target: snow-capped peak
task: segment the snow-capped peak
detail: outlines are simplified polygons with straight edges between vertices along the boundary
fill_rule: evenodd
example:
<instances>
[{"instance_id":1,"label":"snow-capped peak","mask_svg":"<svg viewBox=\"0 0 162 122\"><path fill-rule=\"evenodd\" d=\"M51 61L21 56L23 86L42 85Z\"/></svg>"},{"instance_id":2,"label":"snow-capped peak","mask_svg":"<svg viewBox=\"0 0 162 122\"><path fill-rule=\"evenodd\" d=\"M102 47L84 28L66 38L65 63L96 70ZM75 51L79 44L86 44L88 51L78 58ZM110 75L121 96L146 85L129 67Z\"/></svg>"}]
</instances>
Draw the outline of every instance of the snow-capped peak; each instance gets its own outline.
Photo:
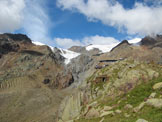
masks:
<instances>
[{"instance_id":1,"label":"snow-capped peak","mask_svg":"<svg viewBox=\"0 0 162 122\"><path fill-rule=\"evenodd\" d=\"M102 53L110 52L113 48L119 44L121 42L118 42L114 43L106 45L93 45L93 44L86 47L86 50L89 51L94 49L95 48L100 49L98 50L102 51ZM141 38L135 38L127 41L129 42L129 43L134 45L138 45L141 41Z\"/></svg>"},{"instance_id":2,"label":"snow-capped peak","mask_svg":"<svg viewBox=\"0 0 162 122\"><path fill-rule=\"evenodd\" d=\"M61 55L65 58L65 63L66 65L70 63L71 59L75 58L81 54L65 49L57 48L61 51ZM33 44L41 46L44 45L46 45L40 42L32 42ZM47 45L52 49L50 50L54 51L54 47Z\"/></svg>"},{"instance_id":3,"label":"snow-capped peak","mask_svg":"<svg viewBox=\"0 0 162 122\"><path fill-rule=\"evenodd\" d=\"M75 58L81 54L79 53L78 53L65 49L63 49L59 48L61 52L61 54L64 58L65 56L65 64L69 64L71 60L71 59Z\"/></svg>"},{"instance_id":4,"label":"snow-capped peak","mask_svg":"<svg viewBox=\"0 0 162 122\"><path fill-rule=\"evenodd\" d=\"M112 48L113 48L119 44L120 43L112 43L114 44L104 45L90 45L86 47L86 50L89 51L94 49L95 48L96 48L103 52L103 53L110 52Z\"/></svg>"},{"instance_id":5,"label":"snow-capped peak","mask_svg":"<svg viewBox=\"0 0 162 122\"><path fill-rule=\"evenodd\" d=\"M136 44L140 43L142 39L140 38L135 38L127 41L131 44Z\"/></svg>"}]
</instances>

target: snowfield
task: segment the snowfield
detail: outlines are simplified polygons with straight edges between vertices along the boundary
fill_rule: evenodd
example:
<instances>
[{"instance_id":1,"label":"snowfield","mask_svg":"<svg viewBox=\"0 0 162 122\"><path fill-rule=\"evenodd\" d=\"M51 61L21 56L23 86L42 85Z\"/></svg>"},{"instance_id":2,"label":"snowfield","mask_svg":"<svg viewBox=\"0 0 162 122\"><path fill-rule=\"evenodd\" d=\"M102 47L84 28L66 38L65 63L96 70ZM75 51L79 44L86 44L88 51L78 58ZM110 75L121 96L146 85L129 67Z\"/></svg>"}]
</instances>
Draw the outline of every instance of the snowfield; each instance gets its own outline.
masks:
<instances>
[{"instance_id":1,"label":"snowfield","mask_svg":"<svg viewBox=\"0 0 162 122\"><path fill-rule=\"evenodd\" d=\"M66 65L70 63L71 59L75 58L81 54L65 49L57 48L61 51L61 55L65 58L65 63ZM40 42L32 42L33 44L41 46L46 45ZM54 51L54 47L47 45L52 49L50 50Z\"/></svg>"},{"instance_id":2,"label":"snowfield","mask_svg":"<svg viewBox=\"0 0 162 122\"><path fill-rule=\"evenodd\" d=\"M61 52L61 54L64 58L65 56L65 64L68 64L72 61L70 60L77 57L81 54L79 53L78 53L65 49L63 49L59 48Z\"/></svg>"},{"instance_id":3,"label":"snowfield","mask_svg":"<svg viewBox=\"0 0 162 122\"><path fill-rule=\"evenodd\" d=\"M100 49L98 50L102 51L102 53L110 52L112 48L113 48L119 44L120 43L113 43L115 44L107 45L90 45L86 47L86 50L89 51L94 49L95 48Z\"/></svg>"},{"instance_id":4,"label":"snowfield","mask_svg":"<svg viewBox=\"0 0 162 122\"><path fill-rule=\"evenodd\" d=\"M113 43L108 45L90 45L86 47L87 52L88 51L92 50L96 48L100 50L102 54L103 53L110 52L113 48L119 44L121 42L115 42L117 43ZM79 53L78 53L65 49L57 48L61 51L61 55L65 58L65 63L66 65L70 63L72 61L70 60L77 57L81 54ZM139 45L139 44L141 40L141 38L135 38L127 41L130 42L128 43L135 45ZM32 42L33 44L43 46L41 45L46 45L40 42ZM50 46L49 47L54 51L54 47Z\"/></svg>"},{"instance_id":5,"label":"snowfield","mask_svg":"<svg viewBox=\"0 0 162 122\"><path fill-rule=\"evenodd\" d=\"M115 43L108 45L90 45L86 47L87 52L88 51L92 50L96 48L98 49L103 53L109 52L116 46L121 42L117 42L119 43ZM128 43L135 45L139 45L140 41L141 43L141 38L135 38L127 41L130 42Z\"/></svg>"}]
</instances>

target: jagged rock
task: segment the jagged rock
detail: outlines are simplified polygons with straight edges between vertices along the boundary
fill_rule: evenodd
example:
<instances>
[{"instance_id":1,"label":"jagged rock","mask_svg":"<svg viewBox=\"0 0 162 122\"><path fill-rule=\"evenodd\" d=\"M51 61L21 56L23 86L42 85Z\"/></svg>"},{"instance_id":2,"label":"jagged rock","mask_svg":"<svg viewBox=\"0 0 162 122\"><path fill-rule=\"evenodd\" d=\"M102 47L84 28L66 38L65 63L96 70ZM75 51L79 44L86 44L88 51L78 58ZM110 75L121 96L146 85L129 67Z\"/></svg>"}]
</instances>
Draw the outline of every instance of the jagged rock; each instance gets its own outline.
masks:
<instances>
[{"instance_id":1,"label":"jagged rock","mask_svg":"<svg viewBox=\"0 0 162 122\"><path fill-rule=\"evenodd\" d=\"M0 40L3 39L4 40L15 41L22 42L26 42L31 43L31 41L26 35L20 34L14 34L6 33L4 34L0 34Z\"/></svg>"},{"instance_id":2,"label":"jagged rock","mask_svg":"<svg viewBox=\"0 0 162 122\"><path fill-rule=\"evenodd\" d=\"M132 105L128 104L127 104L123 107L126 109L132 109L134 107Z\"/></svg>"},{"instance_id":3,"label":"jagged rock","mask_svg":"<svg viewBox=\"0 0 162 122\"><path fill-rule=\"evenodd\" d=\"M135 122L149 122L143 119L139 119Z\"/></svg>"},{"instance_id":4,"label":"jagged rock","mask_svg":"<svg viewBox=\"0 0 162 122\"><path fill-rule=\"evenodd\" d=\"M98 102L96 101L93 102L87 106L91 107L95 107L96 106Z\"/></svg>"},{"instance_id":5,"label":"jagged rock","mask_svg":"<svg viewBox=\"0 0 162 122\"><path fill-rule=\"evenodd\" d=\"M31 40L25 35L21 34L11 34L5 33L7 34L0 34L0 52L1 58L3 54L6 54L10 52L16 52L20 49L20 45L18 44L22 43L26 43L31 44Z\"/></svg>"},{"instance_id":6,"label":"jagged rock","mask_svg":"<svg viewBox=\"0 0 162 122\"><path fill-rule=\"evenodd\" d=\"M126 113L124 113L124 115L126 118L130 117L130 115Z\"/></svg>"},{"instance_id":7,"label":"jagged rock","mask_svg":"<svg viewBox=\"0 0 162 122\"><path fill-rule=\"evenodd\" d=\"M152 94L148 97L150 98L154 98L156 95L156 93L150 93Z\"/></svg>"},{"instance_id":8,"label":"jagged rock","mask_svg":"<svg viewBox=\"0 0 162 122\"><path fill-rule=\"evenodd\" d=\"M78 92L74 94L65 98L60 105L59 114L59 119L65 121L71 120L74 119L80 115L82 107L81 104L83 100L83 94L82 92Z\"/></svg>"},{"instance_id":9,"label":"jagged rock","mask_svg":"<svg viewBox=\"0 0 162 122\"><path fill-rule=\"evenodd\" d=\"M99 111L97 109L91 108L93 109L90 109L86 115L86 118L95 118L99 117Z\"/></svg>"},{"instance_id":10,"label":"jagged rock","mask_svg":"<svg viewBox=\"0 0 162 122\"><path fill-rule=\"evenodd\" d=\"M156 78L160 75L155 71L154 71L151 69L146 69L146 70L148 73L148 75L150 79Z\"/></svg>"},{"instance_id":11,"label":"jagged rock","mask_svg":"<svg viewBox=\"0 0 162 122\"><path fill-rule=\"evenodd\" d=\"M147 36L141 40L141 45L148 46L149 48L158 47L162 47L162 42L161 44L162 40L162 36L160 35L155 35L157 36L154 36L150 37L152 36Z\"/></svg>"},{"instance_id":12,"label":"jagged rock","mask_svg":"<svg viewBox=\"0 0 162 122\"><path fill-rule=\"evenodd\" d=\"M74 80L75 81L79 83L84 79L86 74L84 73L90 69L94 62L91 56L85 54L81 54L81 55L71 60L71 62L68 66L68 69L72 72Z\"/></svg>"},{"instance_id":13,"label":"jagged rock","mask_svg":"<svg viewBox=\"0 0 162 122\"><path fill-rule=\"evenodd\" d=\"M86 47L78 46L72 46L72 47L67 50L69 50L79 53L83 53L87 52L85 48Z\"/></svg>"},{"instance_id":14,"label":"jagged rock","mask_svg":"<svg viewBox=\"0 0 162 122\"><path fill-rule=\"evenodd\" d=\"M148 36L147 36L141 40L141 45L149 46L153 46L156 42L157 43L156 39L152 37Z\"/></svg>"},{"instance_id":15,"label":"jagged rock","mask_svg":"<svg viewBox=\"0 0 162 122\"><path fill-rule=\"evenodd\" d=\"M127 40L123 40L123 41L112 49L111 52L117 49L117 50L126 48L130 46L129 42Z\"/></svg>"},{"instance_id":16,"label":"jagged rock","mask_svg":"<svg viewBox=\"0 0 162 122\"><path fill-rule=\"evenodd\" d=\"M152 106L156 108L162 108L162 99L152 98L153 99L148 99L146 102L146 104Z\"/></svg>"},{"instance_id":17,"label":"jagged rock","mask_svg":"<svg viewBox=\"0 0 162 122\"><path fill-rule=\"evenodd\" d=\"M115 110L115 113L119 114L123 112L120 110Z\"/></svg>"},{"instance_id":18,"label":"jagged rock","mask_svg":"<svg viewBox=\"0 0 162 122\"><path fill-rule=\"evenodd\" d=\"M109 106L104 106L103 111L109 111L113 109L113 107Z\"/></svg>"},{"instance_id":19,"label":"jagged rock","mask_svg":"<svg viewBox=\"0 0 162 122\"><path fill-rule=\"evenodd\" d=\"M114 112L115 111L108 111L101 113L100 117L101 117L109 115L115 115Z\"/></svg>"},{"instance_id":20,"label":"jagged rock","mask_svg":"<svg viewBox=\"0 0 162 122\"><path fill-rule=\"evenodd\" d=\"M137 113L138 112L143 108L146 103L144 102L141 103L141 104L133 109L133 111Z\"/></svg>"},{"instance_id":21,"label":"jagged rock","mask_svg":"<svg viewBox=\"0 0 162 122\"><path fill-rule=\"evenodd\" d=\"M156 83L153 87L154 90L159 89L161 89L162 87L162 82L158 83Z\"/></svg>"},{"instance_id":22,"label":"jagged rock","mask_svg":"<svg viewBox=\"0 0 162 122\"><path fill-rule=\"evenodd\" d=\"M103 122L104 120L104 118L103 118L98 122Z\"/></svg>"},{"instance_id":23,"label":"jagged rock","mask_svg":"<svg viewBox=\"0 0 162 122\"><path fill-rule=\"evenodd\" d=\"M60 72L62 73L58 73L56 77L56 79L57 83L56 81L54 85L59 88L61 88L59 89L65 88L71 85L74 81L74 80L73 76L71 72L66 72L68 73L64 72Z\"/></svg>"},{"instance_id":24,"label":"jagged rock","mask_svg":"<svg viewBox=\"0 0 162 122\"><path fill-rule=\"evenodd\" d=\"M58 61L63 62L65 61L65 59L61 54L61 53L60 49L59 49L55 47L53 51L53 53L56 55L54 56L57 60L58 58Z\"/></svg>"}]
</instances>

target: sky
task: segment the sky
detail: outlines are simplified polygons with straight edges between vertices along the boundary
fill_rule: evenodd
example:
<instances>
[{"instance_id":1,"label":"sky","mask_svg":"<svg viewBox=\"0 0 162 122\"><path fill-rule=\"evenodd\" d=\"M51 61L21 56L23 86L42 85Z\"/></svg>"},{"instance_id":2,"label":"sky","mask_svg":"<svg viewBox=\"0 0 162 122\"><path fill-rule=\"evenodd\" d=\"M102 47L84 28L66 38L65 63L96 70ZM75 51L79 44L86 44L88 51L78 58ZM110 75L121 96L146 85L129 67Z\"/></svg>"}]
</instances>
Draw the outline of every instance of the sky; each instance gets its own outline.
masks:
<instances>
[{"instance_id":1,"label":"sky","mask_svg":"<svg viewBox=\"0 0 162 122\"><path fill-rule=\"evenodd\" d=\"M122 41L123 39L141 38L145 36L150 35L162 34L162 0L0 0L0 9L1 7L0 16L0 33L20 33L25 34L30 37L33 41L37 41L49 45L64 48L68 48L72 46L83 46L91 44L96 44L107 45Z\"/></svg>"}]
</instances>

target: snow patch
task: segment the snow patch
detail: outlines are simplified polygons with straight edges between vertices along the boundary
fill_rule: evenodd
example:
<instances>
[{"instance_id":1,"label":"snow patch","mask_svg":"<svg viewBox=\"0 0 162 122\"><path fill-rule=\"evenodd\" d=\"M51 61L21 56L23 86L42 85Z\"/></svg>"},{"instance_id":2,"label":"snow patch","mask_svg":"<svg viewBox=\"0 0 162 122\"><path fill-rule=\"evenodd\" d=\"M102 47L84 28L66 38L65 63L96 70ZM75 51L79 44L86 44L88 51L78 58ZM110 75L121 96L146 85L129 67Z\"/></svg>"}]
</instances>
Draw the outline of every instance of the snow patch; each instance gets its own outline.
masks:
<instances>
[{"instance_id":1,"label":"snow patch","mask_svg":"<svg viewBox=\"0 0 162 122\"><path fill-rule=\"evenodd\" d=\"M46 45L40 42L33 41L32 43L36 45L37 45L41 46Z\"/></svg>"},{"instance_id":2,"label":"snow patch","mask_svg":"<svg viewBox=\"0 0 162 122\"><path fill-rule=\"evenodd\" d=\"M80 54L81 53L77 53L66 49L63 49L59 48L61 52L61 54L64 58L65 56L65 63L66 65L70 63L71 61L71 59L78 57Z\"/></svg>"},{"instance_id":3,"label":"snow patch","mask_svg":"<svg viewBox=\"0 0 162 122\"><path fill-rule=\"evenodd\" d=\"M113 48L119 44L121 42L116 42L118 43L114 43L107 45L90 45L86 47L86 50L89 51L94 49L95 48L100 49L98 50L102 51L102 53L110 52ZM139 45L139 43L140 43L142 39L140 38L135 38L127 41L130 42L128 43L135 45Z\"/></svg>"},{"instance_id":4,"label":"snow patch","mask_svg":"<svg viewBox=\"0 0 162 122\"><path fill-rule=\"evenodd\" d=\"M142 39L140 38L135 38L127 41L131 44L136 44L140 43Z\"/></svg>"},{"instance_id":5,"label":"snow patch","mask_svg":"<svg viewBox=\"0 0 162 122\"><path fill-rule=\"evenodd\" d=\"M120 43L113 43L115 44L105 45L90 45L86 47L86 50L89 51L94 49L95 48L100 49L98 50L102 51L102 53L110 52L112 48L113 48L119 44Z\"/></svg>"},{"instance_id":6,"label":"snow patch","mask_svg":"<svg viewBox=\"0 0 162 122\"><path fill-rule=\"evenodd\" d=\"M63 49L59 48L60 52L61 50L61 54L65 59L65 63L66 65L70 63L71 59L75 58L81 54L65 49ZM36 45L42 46L47 44L44 44L40 42L33 41L32 43ZM53 51L54 51L54 47L48 45L51 49Z\"/></svg>"}]
</instances>

